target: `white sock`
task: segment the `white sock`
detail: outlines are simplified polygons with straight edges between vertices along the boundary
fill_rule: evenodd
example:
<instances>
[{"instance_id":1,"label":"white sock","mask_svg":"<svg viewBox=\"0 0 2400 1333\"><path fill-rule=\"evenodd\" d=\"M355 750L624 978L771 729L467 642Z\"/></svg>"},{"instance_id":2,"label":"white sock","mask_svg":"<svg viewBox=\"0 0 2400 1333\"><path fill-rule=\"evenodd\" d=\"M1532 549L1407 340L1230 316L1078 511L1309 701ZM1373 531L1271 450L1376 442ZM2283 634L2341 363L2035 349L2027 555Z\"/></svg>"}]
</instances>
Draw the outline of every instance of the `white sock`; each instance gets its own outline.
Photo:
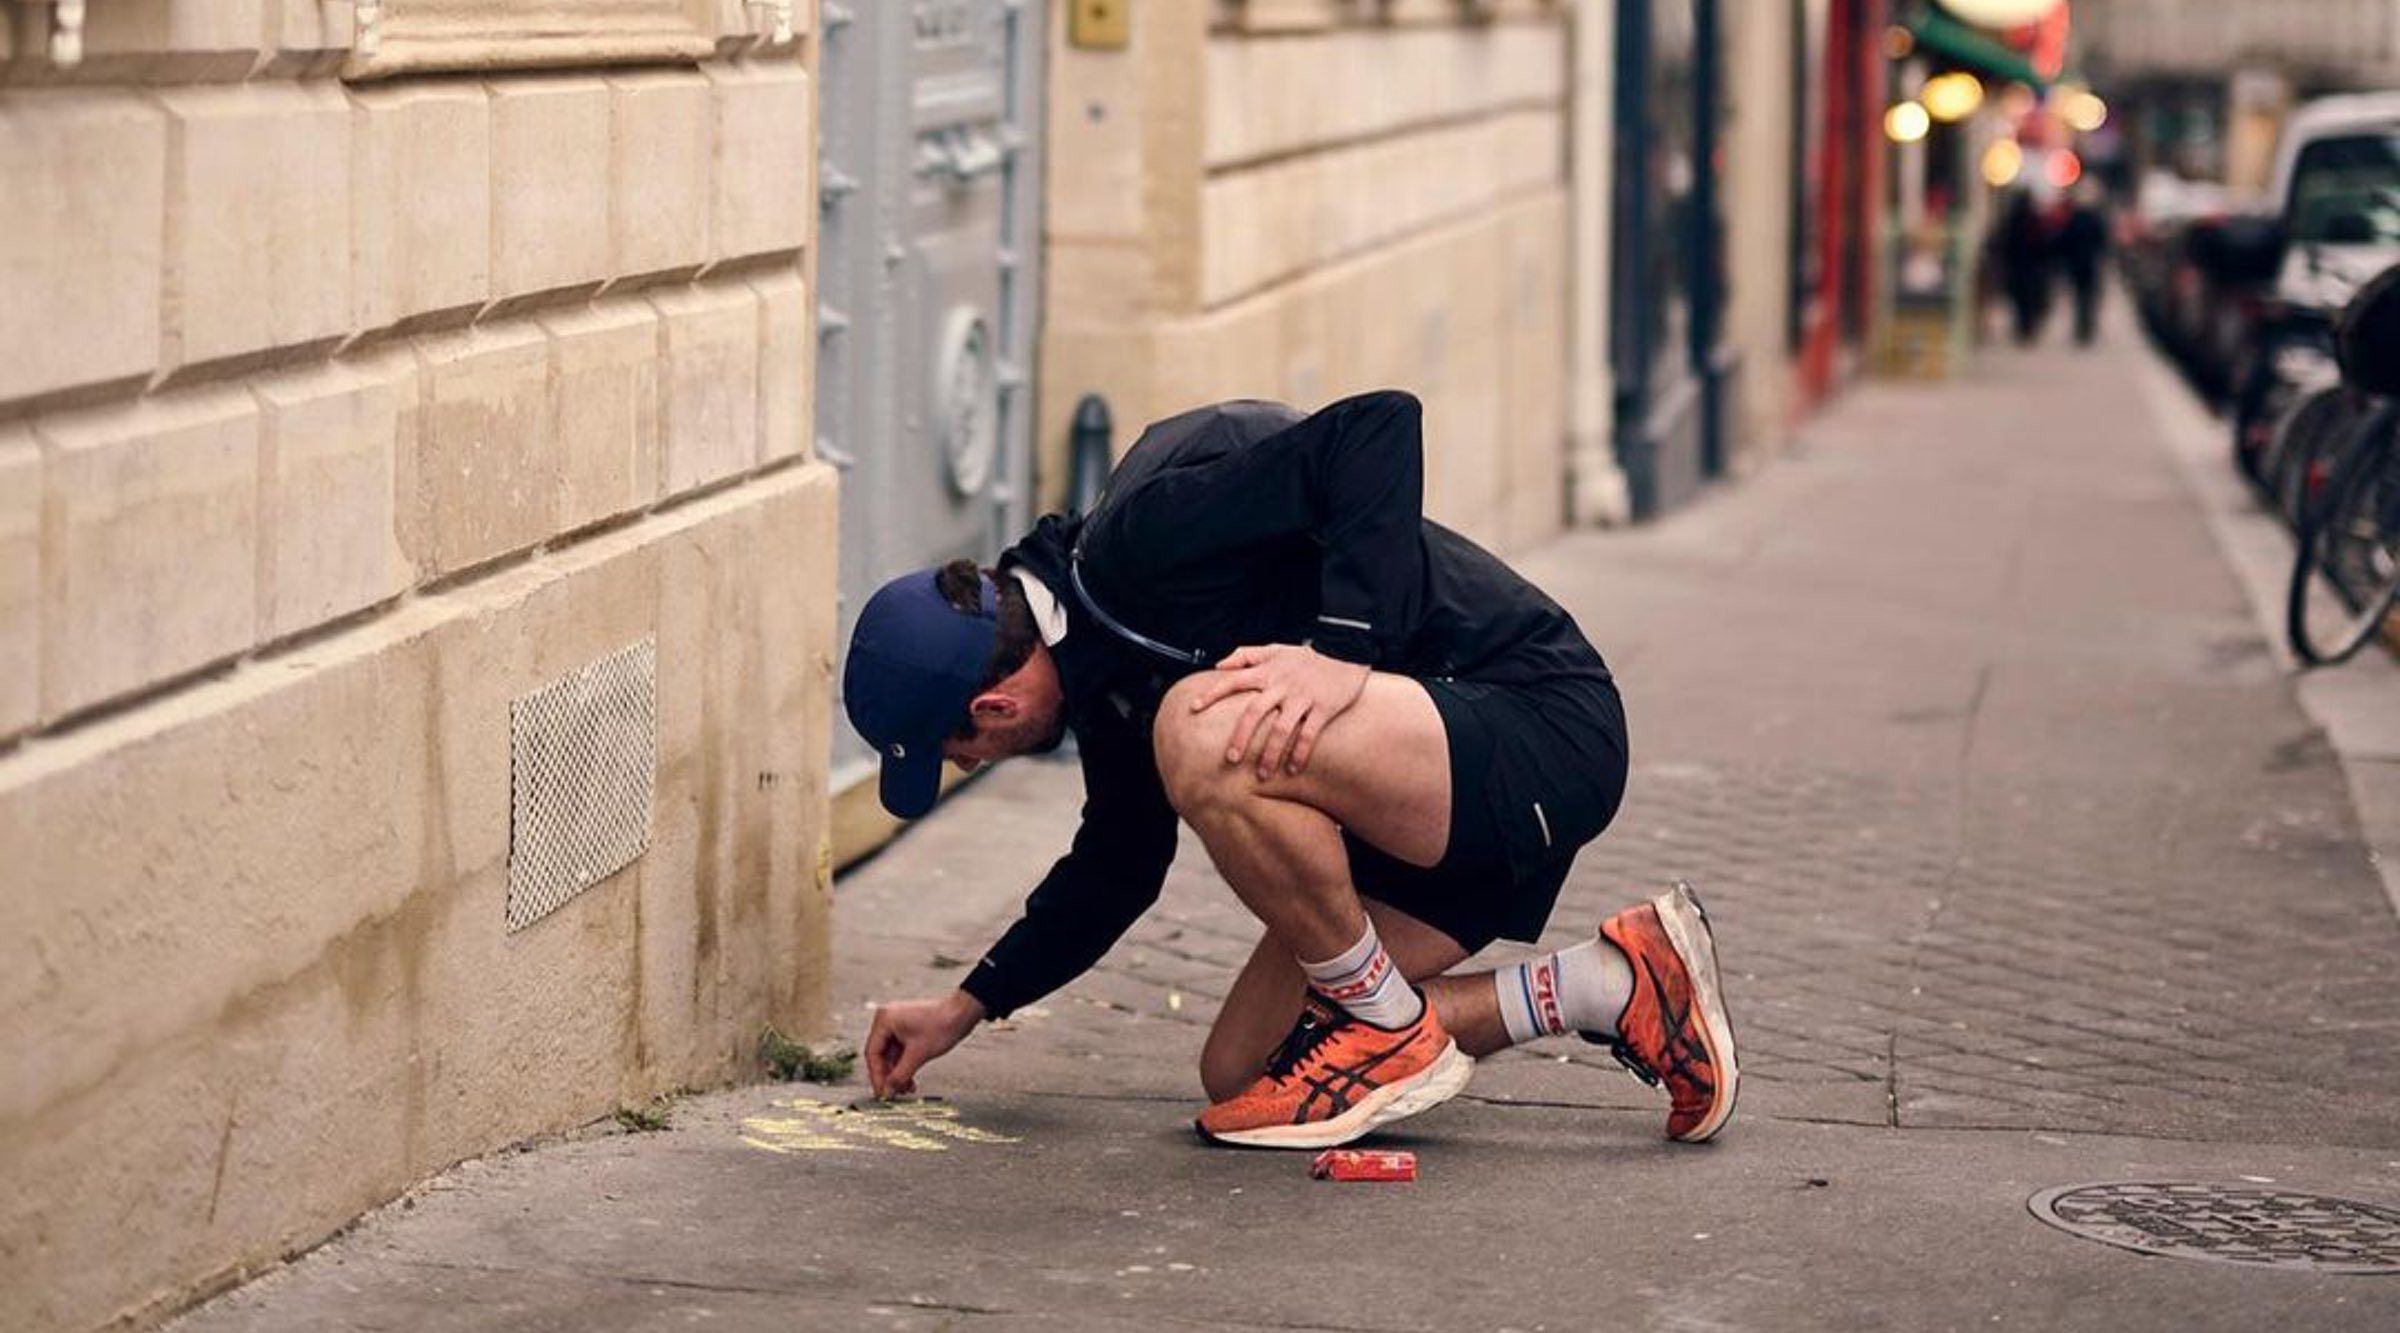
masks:
<instances>
[{"instance_id":1,"label":"white sock","mask_svg":"<svg viewBox=\"0 0 2400 1333\"><path fill-rule=\"evenodd\" d=\"M1598 936L1567 949L1499 968L1493 974L1498 1003L1512 1044L1569 1032L1586 1032L1601 1036L1616 1036L1616 1024L1632 994L1634 976L1629 962L1617 947Z\"/></svg>"},{"instance_id":2,"label":"white sock","mask_svg":"<svg viewBox=\"0 0 2400 1333\"><path fill-rule=\"evenodd\" d=\"M1385 1029L1398 1029L1414 1023L1423 1014L1424 998L1400 975L1370 922L1360 940L1335 958L1320 962L1300 961L1313 991L1352 1015Z\"/></svg>"}]
</instances>

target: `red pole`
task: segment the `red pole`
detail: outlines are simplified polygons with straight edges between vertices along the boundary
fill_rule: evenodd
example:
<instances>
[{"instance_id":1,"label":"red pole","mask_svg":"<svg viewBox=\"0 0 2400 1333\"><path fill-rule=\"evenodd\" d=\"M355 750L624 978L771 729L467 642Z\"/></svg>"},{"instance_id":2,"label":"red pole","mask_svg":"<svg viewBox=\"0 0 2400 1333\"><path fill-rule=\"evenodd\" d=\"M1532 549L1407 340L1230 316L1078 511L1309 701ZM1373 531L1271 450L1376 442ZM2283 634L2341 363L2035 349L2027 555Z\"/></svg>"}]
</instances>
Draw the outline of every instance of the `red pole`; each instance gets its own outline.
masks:
<instances>
[{"instance_id":1,"label":"red pole","mask_svg":"<svg viewBox=\"0 0 2400 1333\"><path fill-rule=\"evenodd\" d=\"M1858 82L1853 75L1859 46L1868 39L1860 19L1863 0L1829 0L1819 74L1822 84L1820 106L1823 119L1815 225L1818 283L1803 314L1800 374L1803 398L1812 405L1831 391L1848 281L1847 260L1852 234L1855 159L1857 155L1855 104Z\"/></svg>"},{"instance_id":2,"label":"red pole","mask_svg":"<svg viewBox=\"0 0 2400 1333\"><path fill-rule=\"evenodd\" d=\"M1856 142L1861 164L1856 211L1861 243L1852 250L1859 267L1856 289L1859 308L1854 314L1866 330L1877 303L1876 287L1883 270L1878 262L1887 160L1881 122L1887 83L1883 38L1888 22L1888 0L1860 0L1862 19L1854 66L1858 82Z\"/></svg>"}]
</instances>

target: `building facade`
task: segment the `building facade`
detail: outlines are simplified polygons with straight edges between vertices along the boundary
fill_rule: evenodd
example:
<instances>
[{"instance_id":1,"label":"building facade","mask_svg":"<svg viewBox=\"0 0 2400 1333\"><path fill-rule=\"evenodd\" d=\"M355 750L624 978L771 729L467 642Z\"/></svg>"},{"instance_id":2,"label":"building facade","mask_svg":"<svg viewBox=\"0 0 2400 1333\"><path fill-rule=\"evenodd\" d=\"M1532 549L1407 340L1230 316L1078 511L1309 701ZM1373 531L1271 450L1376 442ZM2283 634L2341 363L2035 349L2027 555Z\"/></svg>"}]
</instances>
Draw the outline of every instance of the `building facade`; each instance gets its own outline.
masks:
<instances>
[{"instance_id":1,"label":"building facade","mask_svg":"<svg viewBox=\"0 0 2400 1333\"><path fill-rule=\"evenodd\" d=\"M2305 4L2262 4L2240 0L2080 0L2074 6L2078 46L2128 111L2137 153L2145 160L2220 181L2240 196L2267 188L2277 139L2289 112L2301 101L2324 94L2400 88L2400 0L2312 0Z\"/></svg>"},{"instance_id":2,"label":"building facade","mask_svg":"<svg viewBox=\"0 0 2400 1333\"><path fill-rule=\"evenodd\" d=\"M1124 445L1143 423L1213 399L1270 396L1308 409L1369 387L1408 386L1426 402L1428 512L1499 549L1525 546L1562 526L1568 323L1567 6L1530 0L1488 5L1439 0L1381 6L1337 0L1164 0L1138 7L1125 46L1078 45L1068 24L1053 38L1045 291L1036 465L1044 501L1063 503L1071 470L1065 449L1074 408L1089 393L1105 399Z\"/></svg>"},{"instance_id":3,"label":"building facade","mask_svg":"<svg viewBox=\"0 0 2400 1333\"><path fill-rule=\"evenodd\" d=\"M766 1025L804 1033L825 1022L828 885L823 788L830 719L836 483L809 443L814 183L813 6L709 0L122 0L90 4L0 3L0 932L0 1045L11 1072L0 1117L0 1327L72 1329L148 1320L328 1232L446 1164L676 1088L740 1076Z\"/></svg>"}]
</instances>

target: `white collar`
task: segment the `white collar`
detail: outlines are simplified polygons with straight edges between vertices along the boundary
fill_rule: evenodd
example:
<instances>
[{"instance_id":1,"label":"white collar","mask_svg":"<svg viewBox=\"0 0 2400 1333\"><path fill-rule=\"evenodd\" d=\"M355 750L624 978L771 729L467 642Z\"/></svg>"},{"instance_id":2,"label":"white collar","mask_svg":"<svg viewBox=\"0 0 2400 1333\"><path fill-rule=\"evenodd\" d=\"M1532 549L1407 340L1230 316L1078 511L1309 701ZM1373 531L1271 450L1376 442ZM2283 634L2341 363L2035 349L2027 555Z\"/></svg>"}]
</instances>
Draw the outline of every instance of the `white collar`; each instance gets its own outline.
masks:
<instances>
[{"instance_id":1,"label":"white collar","mask_svg":"<svg viewBox=\"0 0 2400 1333\"><path fill-rule=\"evenodd\" d=\"M1020 566L1004 571L1019 584L1044 645L1055 647L1068 635L1068 620L1066 611L1046 583Z\"/></svg>"}]
</instances>

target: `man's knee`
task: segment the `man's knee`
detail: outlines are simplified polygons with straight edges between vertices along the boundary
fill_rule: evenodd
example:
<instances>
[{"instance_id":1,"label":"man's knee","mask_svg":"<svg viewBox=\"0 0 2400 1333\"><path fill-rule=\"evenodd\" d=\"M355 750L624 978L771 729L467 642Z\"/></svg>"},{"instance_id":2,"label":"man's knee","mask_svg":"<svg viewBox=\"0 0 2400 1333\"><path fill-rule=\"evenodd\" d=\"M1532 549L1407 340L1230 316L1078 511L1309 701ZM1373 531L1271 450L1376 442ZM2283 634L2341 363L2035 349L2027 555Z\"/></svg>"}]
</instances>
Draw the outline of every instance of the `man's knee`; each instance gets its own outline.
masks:
<instances>
[{"instance_id":1,"label":"man's knee","mask_svg":"<svg viewBox=\"0 0 2400 1333\"><path fill-rule=\"evenodd\" d=\"M1178 811L1188 816L1197 805L1228 793L1233 782L1247 773L1246 766L1228 764L1223 756L1238 709L1232 699L1195 713L1191 702L1210 678L1203 672L1178 681L1163 697L1153 728L1152 739L1157 767L1169 799Z\"/></svg>"}]
</instances>

